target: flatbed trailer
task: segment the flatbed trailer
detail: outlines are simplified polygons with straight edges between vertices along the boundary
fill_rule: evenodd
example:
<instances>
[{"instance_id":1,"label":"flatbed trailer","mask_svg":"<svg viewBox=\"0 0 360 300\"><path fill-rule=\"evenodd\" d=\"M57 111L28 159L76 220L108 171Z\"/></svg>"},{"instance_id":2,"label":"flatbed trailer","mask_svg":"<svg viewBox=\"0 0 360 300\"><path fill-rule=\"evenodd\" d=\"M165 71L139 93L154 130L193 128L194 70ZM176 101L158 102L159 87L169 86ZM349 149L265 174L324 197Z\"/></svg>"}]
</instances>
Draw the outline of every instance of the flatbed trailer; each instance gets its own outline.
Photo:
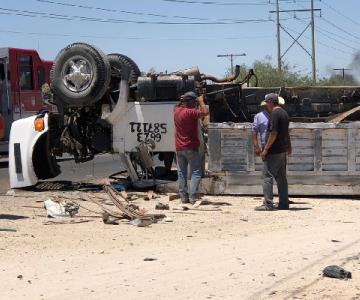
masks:
<instances>
[{"instance_id":1,"label":"flatbed trailer","mask_svg":"<svg viewBox=\"0 0 360 300\"><path fill-rule=\"evenodd\" d=\"M293 152L288 158L288 171L289 193L293 195L360 195L360 122L353 122L336 124L332 123L292 123L290 125L290 133ZM262 163L260 158L254 154L252 140L251 123L229 125L225 124L210 124L208 130L209 140L208 144L209 154L208 170L215 180L212 184L212 194L228 194L253 195L262 193L261 183Z\"/></svg>"}]
</instances>

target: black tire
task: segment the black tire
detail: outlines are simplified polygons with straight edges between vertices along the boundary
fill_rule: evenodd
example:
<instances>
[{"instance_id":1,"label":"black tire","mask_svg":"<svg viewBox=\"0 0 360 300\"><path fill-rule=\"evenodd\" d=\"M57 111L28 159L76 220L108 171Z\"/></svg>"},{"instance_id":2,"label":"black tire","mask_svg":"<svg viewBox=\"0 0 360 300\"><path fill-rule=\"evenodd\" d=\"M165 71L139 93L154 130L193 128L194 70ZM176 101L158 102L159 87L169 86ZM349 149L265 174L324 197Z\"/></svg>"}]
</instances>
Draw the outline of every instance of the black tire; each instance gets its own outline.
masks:
<instances>
[{"instance_id":1,"label":"black tire","mask_svg":"<svg viewBox=\"0 0 360 300\"><path fill-rule=\"evenodd\" d=\"M110 64L104 53L95 47L84 43L75 43L66 47L60 51L56 58L53 66L51 70L51 84L55 101L59 104L65 106L78 107L89 106L95 103L104 96L107 90L110 82L111 74ZM81 79L75 77L80 73L73 72L71 65L76 67L78 71L84 71L84 73L80 72ZM75 82L78 79L79 81Z\"/></svg>"},{"instance_id":2,"label":"black tire","mask_svg":"<svg viewBox=\"0 0 360 300\"><path fill-rule=\"evenodd\" d=\"M129 83L132 84L136 84L138 77L142 75L141 74L140 70L136 63L130 58L125 55L121 54L120 54L115 53L107 55L107 57L111 66L111 72L112 80L118 82L119 82L121 78L121 74L122 66L125 65L129 67L130 69Z\"/></svg>"}]
</instances>

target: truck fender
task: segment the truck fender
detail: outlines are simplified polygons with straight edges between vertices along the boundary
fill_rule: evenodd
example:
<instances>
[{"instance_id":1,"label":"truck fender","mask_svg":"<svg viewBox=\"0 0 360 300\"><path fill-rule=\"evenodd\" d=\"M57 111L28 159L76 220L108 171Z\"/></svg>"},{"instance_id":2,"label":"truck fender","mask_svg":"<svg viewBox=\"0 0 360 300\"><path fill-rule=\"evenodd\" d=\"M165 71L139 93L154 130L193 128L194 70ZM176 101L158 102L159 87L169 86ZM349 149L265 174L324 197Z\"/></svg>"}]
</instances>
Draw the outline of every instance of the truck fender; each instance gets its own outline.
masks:
<instances>
[{"instance_id":1,"label":"truck fender","mask_svg":"<svg viewBox=\"0 0 360 300\"><path fill-rule=\"evenodd\" d=\"M44 123L44 127L42 131L36 131L34 125L35 120L40 116L37 115L22 119L13 122L10 133L9 148L9 166L10 188L21 188L35 185L38 181L34 168L33 161L33 153L36 144L43 135L47 134L48 130L48 120L49 116L46 112L43 116Z\"/></svg>"}]
</instances>

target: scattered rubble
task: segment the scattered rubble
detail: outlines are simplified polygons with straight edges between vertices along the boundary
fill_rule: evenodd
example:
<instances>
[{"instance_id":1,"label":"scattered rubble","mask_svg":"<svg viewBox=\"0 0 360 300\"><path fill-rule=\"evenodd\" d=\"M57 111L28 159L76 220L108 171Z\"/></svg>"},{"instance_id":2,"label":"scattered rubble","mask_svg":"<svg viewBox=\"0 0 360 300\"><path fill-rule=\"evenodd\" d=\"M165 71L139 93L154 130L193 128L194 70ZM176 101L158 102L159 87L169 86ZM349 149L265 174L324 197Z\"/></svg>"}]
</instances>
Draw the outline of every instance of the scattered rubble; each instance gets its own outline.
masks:
<instances>
[{"instance_id":1,"label":"scattered rubble","mask_svg":"<svg viewBox=\"0 0 360 300\"><path fill-rule=\"evenodd\" d=\"M343 279L351 279L352 277L352 276L351 272L347 271L341 267L336 265L330 265L332 266L327 266L323 271L323 276L332 278Z\"/></svg>"},{"instance_id":2,"label":"scattered rubble","mask_svg":"<svg viewBox=\"0 0 360 300\"><path fill-rule=\"evenodd\" d=\"M158 210L169 210L170 208L168 204L164 204L160 202L156 204L155 209Z\"/></svg>"},{"instance_id":3,"label":"scattered rubble","mask_svg":"<svg viewBox=\"0 0 360 300\"><path fill-rule=\"evenodd\" d=\"M157 259L156 258L152 258L146 257L148 258L144 258L143 261L156 261Z\"/></svg>"},{"instance_id":4,"label":"scattered rubble","mask_svg":"<svg viewBox=\"0 0 360 300\"><path fill-rule=\"evenodd\" d=\"M71 202L64 201L60 202L56 202L50 199L48 199L44 201L44 205L46 209L47 213L47 216L52 218L61 217L73 217L78 213L79 209L79 205L75 203Z\"/></svg>"}]
</instances>

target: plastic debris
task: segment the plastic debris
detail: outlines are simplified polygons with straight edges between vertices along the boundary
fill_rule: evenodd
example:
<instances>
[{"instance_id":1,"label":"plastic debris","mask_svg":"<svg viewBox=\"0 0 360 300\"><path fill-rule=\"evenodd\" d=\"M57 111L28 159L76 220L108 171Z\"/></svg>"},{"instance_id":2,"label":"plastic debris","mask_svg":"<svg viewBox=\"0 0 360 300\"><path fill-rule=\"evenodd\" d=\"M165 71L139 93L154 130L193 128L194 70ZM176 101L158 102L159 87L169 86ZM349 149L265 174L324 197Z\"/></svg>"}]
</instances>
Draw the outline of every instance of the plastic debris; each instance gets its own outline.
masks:
<instances>
[{"instance_id":1,"label":"plastic debris","mask_svg":"<svg viewBox=\"0 0 360 300\"><path fill-rule=\"evenodd\" d=\"M47 211L47 216L52 218L61 217L72 217L76 215L78 213L79 209L79 205L77 203L62 201L64 202L55 202L50 199L48 199L43 202Z\"/></svg>"}]
</instances>

